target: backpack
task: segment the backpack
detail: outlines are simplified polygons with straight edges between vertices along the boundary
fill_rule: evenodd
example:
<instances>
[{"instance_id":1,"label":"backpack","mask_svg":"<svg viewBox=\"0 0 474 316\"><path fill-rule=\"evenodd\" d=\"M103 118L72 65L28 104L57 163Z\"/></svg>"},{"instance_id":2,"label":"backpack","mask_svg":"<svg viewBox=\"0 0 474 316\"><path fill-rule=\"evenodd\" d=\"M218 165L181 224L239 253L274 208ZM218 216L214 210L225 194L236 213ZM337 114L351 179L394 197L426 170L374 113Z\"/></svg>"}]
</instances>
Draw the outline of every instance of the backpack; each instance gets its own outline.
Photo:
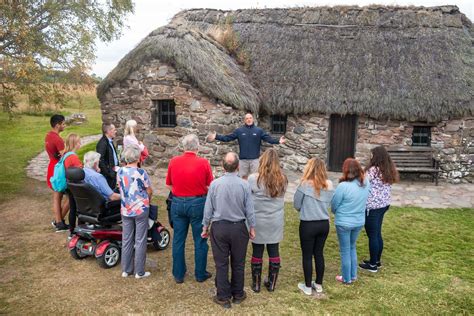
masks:
<instances>
[{"instance_id":1,"label":"backpack","mask_svg":"<svg viewBox=\"0 0 474 316\"><path fill-rule=\"evenodd\" d=\"M64 160L69 156L76 153L72 152L68 152L63 156L55 166L54 169L53 175L50 179L51 185L52 185L52 189L57 192L63 192L67 189L66 173L64 165Z\"/></svg>"}]
</instances>

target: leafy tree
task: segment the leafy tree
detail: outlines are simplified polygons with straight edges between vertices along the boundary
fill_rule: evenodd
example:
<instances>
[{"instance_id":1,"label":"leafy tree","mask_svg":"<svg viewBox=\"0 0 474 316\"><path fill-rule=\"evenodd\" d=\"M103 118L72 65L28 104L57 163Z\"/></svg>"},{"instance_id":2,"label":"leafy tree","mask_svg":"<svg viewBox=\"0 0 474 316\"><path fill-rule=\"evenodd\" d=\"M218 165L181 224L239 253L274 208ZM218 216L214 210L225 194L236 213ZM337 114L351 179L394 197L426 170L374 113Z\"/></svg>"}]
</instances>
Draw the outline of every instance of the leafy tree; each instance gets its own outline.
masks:
<instances>
[{"instance_id":1,"label":"leafy tree","mask_svg":"<svg viewBox=\"0 0 474 316\"><path fill-rule=\"evenodd\" d=\"M98 39L109 42L120 37L124 24L124 18L134 10L132 0L4 0L0 0L0 101L5 111L11 112L15 105L15 95L20 94L27 95L30 103L39 107L43 101L58 94L57 87L45 81L44 77L52 78L56 70L61 70L76 76L85 73L90 67L95 57L95 41Z\"/></svg>"}]
</instances>

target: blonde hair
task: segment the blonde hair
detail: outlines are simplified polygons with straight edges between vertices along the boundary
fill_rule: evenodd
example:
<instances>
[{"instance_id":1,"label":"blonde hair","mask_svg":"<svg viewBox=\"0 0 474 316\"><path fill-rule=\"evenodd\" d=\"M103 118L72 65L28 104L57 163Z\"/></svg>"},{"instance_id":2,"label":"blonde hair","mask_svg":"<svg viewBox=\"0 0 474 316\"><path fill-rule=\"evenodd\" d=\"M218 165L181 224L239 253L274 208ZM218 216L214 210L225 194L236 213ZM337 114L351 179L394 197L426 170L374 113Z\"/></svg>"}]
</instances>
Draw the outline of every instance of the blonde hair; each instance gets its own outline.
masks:
<instances>
[{"instance_id":1,"label":"blonde hair","mask_svg":"<svg viewBox=\"0 0 474 316\"><path fill-rule=\"evenodd\" d=\"M271 148L266 150L260 158L258 171L257 186L263 185L265 188L268 195L273 198L283 196L286 190L288 182L287 177L283 173L280 166L278 154L274 149Z\"/></svg>"},{"instance_id":2,"label":"blonde hair","mask_svg":"<svg viewBox=\"0 0 474 316\"><path fill-rule=\"evenodd\" d=\"M68 135L65 141L65 145L64 152L65 153L72 151L74 151L76 147L80 142L81 139L79 135L72 133Z\"/></svg>"},{"instance_id":3,"label":"blonde hair","mask_svg":"<svg viewBox=\"0 0 474 316\"><path fill-rule=\"evenodd\" d=\"M328 178L325 163L321 159L317 158L311 158L307 163L304 169L302 178L301 179L301 183L305 182L311 184L313 187L317 196L321 196L320 195L321 188L327 190L329 186L328 185Z\"/></svg>"},{"instance_id":4,"label":"blonde hair","mask_svg":"<svg viewBox=\"0 0 474 316\"><path fill-rule=\"evenodd\" d=\"M137 127L137 123L136 121L132 119L133 120L128 120L125 125L125 130L124 132L125 136L130 135L135 136L135 128Z\"/></svg>"}]
</instances>

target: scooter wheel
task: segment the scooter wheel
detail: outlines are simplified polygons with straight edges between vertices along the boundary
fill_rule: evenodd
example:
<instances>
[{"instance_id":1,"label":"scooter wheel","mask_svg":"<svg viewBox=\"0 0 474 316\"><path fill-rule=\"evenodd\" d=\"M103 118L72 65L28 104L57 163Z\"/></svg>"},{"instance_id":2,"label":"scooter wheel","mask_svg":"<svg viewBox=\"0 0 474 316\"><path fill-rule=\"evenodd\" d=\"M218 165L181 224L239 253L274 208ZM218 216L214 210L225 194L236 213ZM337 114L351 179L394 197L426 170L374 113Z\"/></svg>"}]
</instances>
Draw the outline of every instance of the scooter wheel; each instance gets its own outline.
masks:
<instances>
[{"instance_id":1,"label":"scooter wheel","mask_svg":"<svg viewBox=\"0 0 474 316\"><path fill-rule=\"evenodd\" d=\"M160 232L161 240L162 241L153 241L153 246L155 250L162 250L166 249L169 245L170 241L170 232L165 228Z\"/></svg>"},{"instance_id":2,"label":"scooter wheel","mask_svg":"<svg viewBox=\"0 0 474 316\"><path fill-rule=\"evenodd\" d=\"M98 257L97 261L100 267L107 269L114 267L116 265L120 262L121 253L120 249L118 245L111 243L105 250L102 256Z\"/></svg>"},{"instance_id":3,"label":"scooter wheel","mask_svg":"<svg viewBox=\"0 0 474 316\"><path fill-rule=\"evenodd\" d=\"M81 260L87 257L88 256L83 254L77 249L79 248L75 247L74 248L70 250L70 253L73 258L77 260Z\"/></svg>"}]
</instances>

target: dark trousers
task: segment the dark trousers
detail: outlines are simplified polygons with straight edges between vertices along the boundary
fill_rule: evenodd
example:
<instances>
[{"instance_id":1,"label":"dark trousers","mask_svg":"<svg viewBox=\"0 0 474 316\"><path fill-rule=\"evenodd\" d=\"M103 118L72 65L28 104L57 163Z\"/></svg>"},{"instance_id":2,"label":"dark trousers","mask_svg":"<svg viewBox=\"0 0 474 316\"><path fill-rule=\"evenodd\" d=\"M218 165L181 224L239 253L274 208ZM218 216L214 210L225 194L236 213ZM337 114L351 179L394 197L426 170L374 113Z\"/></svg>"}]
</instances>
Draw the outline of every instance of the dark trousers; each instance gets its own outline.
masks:
<instances>
[{"instance_id":1,"label":"dark trousers","mask_svg":"<svg viewBox=\"0 0 474 316\"><path fill-rule=\"evenodd\" d=\"M113 177L105 177L108 184L111 189L114 190L117 186L116 178L115 176Z\"/></svg>"},{"instance_id":2,"label":"dark trousers","mask_svg":"<svg viewBox=\"0 0 474 316\"><path fill-rule=\"evenodd\" d=\"M382 225L384 216L386 212L390 207L388 206L381 208L377 209L367 210L366 213L365 230L369 240L370 264L374 265L381 260L382 251L384 246L382 236Z\"/></svg>"},{"instance_id":3,"label":"dark trousers","mask_svg":"<svg viewBox=\"0 0 474 316\"><path fill-rule=\"evenodd\" d=\"M245 262L246 254L249 238L248 230L244 222L232 223L224 221L212 222L210 237L213 255L216 267L216 278L217 298L220 300L227 300L232 297L241 297L243 294L244 282ZM229 283L229 257L230 255L231 275L231 280Z\"/></svg>"},{"instance_id":4,"label":"dark trousers","mask_svg":"<svg viewBox=\"0 0 474 316\"><path fill-rule=\"evenodd\" d=\"M252 249L253 249L252 253L252 257L260 259L262 260L265 247L265 244L258 244L252 243ZM276 244L266 244L267 251L269 259L270 258L275 258L279 257L279 243L274 243Z\"/></svg>"},{"instance_id":5,"label":"dark trousers","mask_svg":"<svg viewBox=\"0 0 474 316\"><path fill-rule=\"evenodd\" d=\"M299 231L302 254L302 262L306 286L311 288L312 274L312 262L314 257L316 272L316 284L322 284L324 274L325 266L323 250L329 231L329 220L321 220L319 221L300 221Z\"/></svg>"},{"instance_id":6,"label":"dark trousers","mask_svg":"<svg viewBox=\"0 0 474 316\"><path fill-rule=\"evenodd\" d=\"M171 208L171 213L174 230L172 249L173 263L173 276L178 280L183 280L186 272L185 251L185 244L188 233L189 226L191 226L194 243L195 278L198 280L205 280L206 274L208 247L207 239L201 238L203 213L206 197L197 197L191 198L173 197Z\"/></svg>"}]
</instances>

